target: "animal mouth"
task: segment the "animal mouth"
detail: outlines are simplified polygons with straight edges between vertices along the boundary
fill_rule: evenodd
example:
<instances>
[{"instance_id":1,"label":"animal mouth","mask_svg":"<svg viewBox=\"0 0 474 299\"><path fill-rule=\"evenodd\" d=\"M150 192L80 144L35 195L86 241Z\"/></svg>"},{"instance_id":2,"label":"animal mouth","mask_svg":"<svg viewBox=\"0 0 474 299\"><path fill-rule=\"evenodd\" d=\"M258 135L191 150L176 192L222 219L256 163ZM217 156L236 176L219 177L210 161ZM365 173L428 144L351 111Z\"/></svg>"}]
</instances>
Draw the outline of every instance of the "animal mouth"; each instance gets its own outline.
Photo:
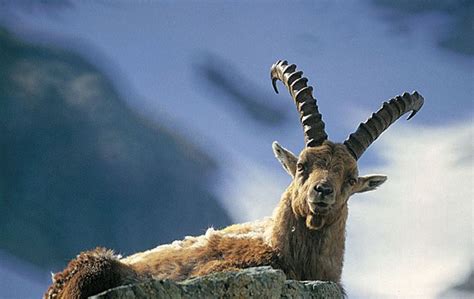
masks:
<instances>
[{"instance_id":1,"label":"animal mouth","mask_svg":"<svg viewBox=\"0 0 474 299\"><path fill-rule=\"evenodd\" d=\"M322 202L319 202L315 203L316 206L321 208L325 208L329 206L329 204Z\"/></svg>"},{"instance_id":2,"label":"animal mouth","mask_svg":"<svg viewBox=\"0 0 474 299\"><path fill-rule=\"evenodd\" d=\"M310 209L313 214L322 214L326 213L330 210L331 206L331 205L325 202L319 201L315 202L313 201L309 201L309 205Z\"/></svg>"}]
</instances>

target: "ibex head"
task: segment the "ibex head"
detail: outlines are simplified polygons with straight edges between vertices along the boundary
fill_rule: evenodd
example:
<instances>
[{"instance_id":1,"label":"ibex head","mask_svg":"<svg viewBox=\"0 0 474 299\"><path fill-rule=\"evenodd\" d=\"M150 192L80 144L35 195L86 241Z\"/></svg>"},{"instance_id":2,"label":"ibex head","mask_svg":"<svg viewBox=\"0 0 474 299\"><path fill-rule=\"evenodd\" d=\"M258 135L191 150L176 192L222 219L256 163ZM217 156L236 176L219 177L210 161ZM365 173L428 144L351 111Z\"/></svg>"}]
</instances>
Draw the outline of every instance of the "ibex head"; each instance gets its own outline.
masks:
<instances>
[{"instance_id":1,"label":"ibex head","mask_svg":"<svg viewBox=\"0 0 474 299\"><path fill-rule=\"evenodd\" d=\"M293 180L288 190L291 194L292 202L292 208L295 214L306 218L306 226L311 229L318 229L336 220L351 195L357 193L373 190L385 182L388 177L381 175L358 176L357 160L376 138L394 122L404 114L412 110L409 120L423 105L423 97L416 92L412 94L405 93L384 103L381 109L375 113L342 143L334 143L328 140L321 114L319 113L316 100L312 95L312 87L307 85L308 79L302 76L303 72L297 71L294 64L288 65L287 61L279 61L271 67L271 76L274 89L278 93L275 81L280 80L286 85L297 107L303 127L306 146L298 157L274 141L273 151L285 170L292 176Z\"/></svg>"}]
</instances>

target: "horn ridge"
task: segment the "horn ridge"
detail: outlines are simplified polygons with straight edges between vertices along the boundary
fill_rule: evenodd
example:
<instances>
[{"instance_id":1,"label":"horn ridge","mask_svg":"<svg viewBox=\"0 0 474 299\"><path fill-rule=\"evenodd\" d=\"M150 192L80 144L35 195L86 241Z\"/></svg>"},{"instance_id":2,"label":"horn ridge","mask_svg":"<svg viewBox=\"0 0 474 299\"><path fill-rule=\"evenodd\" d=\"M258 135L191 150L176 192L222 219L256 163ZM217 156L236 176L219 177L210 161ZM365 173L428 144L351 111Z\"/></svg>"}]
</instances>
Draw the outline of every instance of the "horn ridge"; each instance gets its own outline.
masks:
<instances>
[{"instance_id":1,"label":"horn ridge","mask_svg":"<svg viewBox=\"0 0 474 299\"><path fill-rule=\"evenodd\" d=\"M277 94L278 92L276 81L280 80L287 88L295 104L300 115L300 121L303 127L305 141L306 147L312 147L321 145L328 137L325 131L325 125L319 112L316 99L313 97L312 92L313 88L307 84L308 80L306 77L303 77L303 72L296 70L296 65L290 63L290 66L286 60L280 60L271 66L271 76L273 88Z\"/></svg>"},{"instance_id":2,"label":"horn ridge","mask_svg":"<svg viewBox=\"0 0 474 299\"><path fill-rule=\"evenodd\" d=\"M387 102L384 102L381 108L375 113L365 122L360 124L356 131L350 135L344 143L349 151L357 161L366 149L392 124L402 116L408 112L412 111L408 119L412 118L421 108L424 102L424 98L416 91L411 94L405 92L403 95L394 97Z\"/></svg>"}]
</instances>

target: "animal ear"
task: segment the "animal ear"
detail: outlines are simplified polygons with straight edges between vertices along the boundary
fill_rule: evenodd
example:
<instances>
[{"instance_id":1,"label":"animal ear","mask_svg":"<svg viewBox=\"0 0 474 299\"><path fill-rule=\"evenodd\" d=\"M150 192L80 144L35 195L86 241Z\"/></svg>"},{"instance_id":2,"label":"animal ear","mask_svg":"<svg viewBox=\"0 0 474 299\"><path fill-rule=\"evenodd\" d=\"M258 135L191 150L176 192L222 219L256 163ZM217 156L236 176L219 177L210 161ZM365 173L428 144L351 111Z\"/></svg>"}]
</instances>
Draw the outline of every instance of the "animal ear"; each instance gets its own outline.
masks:
<instances>
[{"instance_id":1,"label":"animal ear","mask_svg":"<svg viewBox=\"0 0 474 299\"><path fill-rule=\"evenodd\" d=\"M292 178L294 178L296 170L296 166L298 158L290 151L281 146L278 142L274 141L272 145L272 148L276 158L277 158L282 165L283 167Z\"/></svg>"},{"instance_id":2,"label":"animal ear","mask_svg":"<svg viewBox=\"0 0 474 299\"><path fill-rule=\"evenodd\" d=\"M369 176L365 176L359 177L353 191L355 193L360 193L368 191L374 190L381 185L387 180L387 176L383 175L367 175Z\"/></svg>"}]
</instances>

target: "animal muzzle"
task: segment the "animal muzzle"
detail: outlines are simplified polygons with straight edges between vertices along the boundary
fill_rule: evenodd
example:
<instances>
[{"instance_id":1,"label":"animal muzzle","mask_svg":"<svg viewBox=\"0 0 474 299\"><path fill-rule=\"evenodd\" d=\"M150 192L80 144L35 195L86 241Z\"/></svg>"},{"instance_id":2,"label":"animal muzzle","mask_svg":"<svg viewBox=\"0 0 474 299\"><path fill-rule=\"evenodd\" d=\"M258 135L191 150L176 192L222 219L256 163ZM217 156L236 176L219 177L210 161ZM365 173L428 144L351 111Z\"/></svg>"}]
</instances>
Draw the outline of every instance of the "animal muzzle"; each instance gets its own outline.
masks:
<instances>
[{"instance_id":1,"label":"animal muzzle","mask_svg":"<svg viewBox=\"0 0 474 299\"><path fill-rule=\"evenodd\" d=\"M322 182L315 185L313 189L309 191L308 198L308 202L310 209L313 213L323 213L328 211L332 206L335 202L335 198L334 189L331 184L326 182Z\"/></svg>"},{"instance_id":2,"label":"animal muzzle","mask_svg":"<svg viewBox=\"0 0 474 299\"><path fill-rule=\"evenodd\" d=\"M322 197L327 197L332 194L334 190L332 186L330 184L326 183L318 183L314 188L317 194L317 196Z\"/></svg>"}]
</instances>

